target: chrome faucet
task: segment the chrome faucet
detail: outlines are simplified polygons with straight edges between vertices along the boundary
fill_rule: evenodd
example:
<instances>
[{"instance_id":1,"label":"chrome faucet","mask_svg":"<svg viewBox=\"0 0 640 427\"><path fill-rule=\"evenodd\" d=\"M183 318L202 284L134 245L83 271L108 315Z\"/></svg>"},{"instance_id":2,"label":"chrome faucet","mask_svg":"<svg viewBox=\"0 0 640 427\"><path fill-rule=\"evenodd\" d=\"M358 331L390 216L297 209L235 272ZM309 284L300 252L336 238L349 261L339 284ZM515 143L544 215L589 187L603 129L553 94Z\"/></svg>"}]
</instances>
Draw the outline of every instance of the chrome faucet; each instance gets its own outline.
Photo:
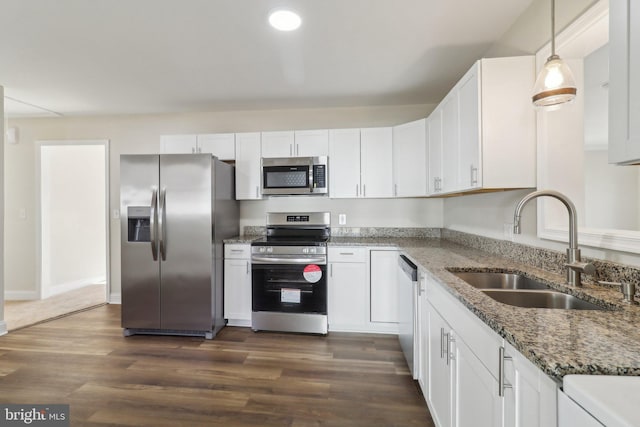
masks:
<instances>
[{"instance_id":1,"label":"chrome faucet","mask_svg":"<svg viewBox=\"0 0 640 427\"><path fill-rule=\"evenodd\" d=\"M582 262L578 243L577 218L576 208L573 203L564 195L556 191L550 190L540 190L528 194L522 198L516 207L514 215L514 225L513 230L514 234L520 234L520 228L521 212L525 204L536 197L547 196L552 197L562 202L568 210L569 218L569 247L567 250L567 262L564 267L567 267L567 284L575 286L581 286L581 273L583 273L591 275L595 273L595 268L593 264Z\"/></svg>"}]
</instances>

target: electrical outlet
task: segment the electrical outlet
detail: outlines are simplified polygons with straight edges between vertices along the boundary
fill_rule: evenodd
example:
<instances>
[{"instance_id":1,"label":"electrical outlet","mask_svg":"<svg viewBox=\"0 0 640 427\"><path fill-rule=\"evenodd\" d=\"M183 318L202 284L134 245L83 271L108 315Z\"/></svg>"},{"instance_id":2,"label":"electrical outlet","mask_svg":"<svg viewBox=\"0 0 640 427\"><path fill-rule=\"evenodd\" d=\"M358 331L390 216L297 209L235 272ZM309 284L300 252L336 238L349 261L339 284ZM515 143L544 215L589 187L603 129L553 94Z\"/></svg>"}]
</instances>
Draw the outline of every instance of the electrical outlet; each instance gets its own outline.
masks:
<instances>
[{"instance_id":1,"label":"electrical outlet","mask_svg":"<svg viewBox=\"0 0 640 427\"><path fill-rule=\"evenodd\" d=\"M346 225L346 214L339 214L339 225Z\"/></svg>"},{"instance_id":2,"label":"electrical outlet","mask_svg":"<svg viewBox=\"0 0 640 427\"><path fill-rule=\"evenodd\" d=\"M119 219L120 217L120 213L118 209L114 209L112 214L112 218L115 219Z\"/></svg>"}]
</instances>

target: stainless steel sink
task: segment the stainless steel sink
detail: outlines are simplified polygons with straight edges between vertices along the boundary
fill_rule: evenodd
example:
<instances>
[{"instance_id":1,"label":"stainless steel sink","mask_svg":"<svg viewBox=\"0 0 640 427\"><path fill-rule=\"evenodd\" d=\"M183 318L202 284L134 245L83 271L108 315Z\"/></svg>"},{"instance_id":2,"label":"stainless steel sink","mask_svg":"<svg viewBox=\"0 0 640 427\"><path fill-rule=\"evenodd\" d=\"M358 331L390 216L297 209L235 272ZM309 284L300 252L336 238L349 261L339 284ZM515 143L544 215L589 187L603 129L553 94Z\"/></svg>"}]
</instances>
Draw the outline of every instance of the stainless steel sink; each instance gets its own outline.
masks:
<instances>
[{"instance_id":1,"label":"stainless steel sink","mask_svg":"<svg viewBox=\"0 0 640 427\"><path fill-rule=\"evenodd\" d=\"M478 289L542 289L544 290L550 288L545 284L520 274L514 273L484 272L453 272L451 273Z\"/></svg>"},{"instance_id":2,"label":"stainless steel sink","mask_svg":"<svg viewBox=\"0 0 640 427\"><path fill-rule=\"evenodd\" d=\"M568 309L579 310L606 310L605 308L570 295L555 291L533 290L487 290L482 291L487 295L499 302L506 304L520 307L531 308Z\"/></svg>"},{"instance_id":3,"label":"stainless steel sink","mask_svg":"<svg viewBox=\"0 0 640 427\"><path fill-rule=\"evenodd\" d=\"M483 292L488 296L499 302L510 305L527 308L573 309L580 310L607 310L605 308L570 295L550 289L546 284L518 273L508 273L477 271L473 272L458 272L452 271L451 273Z\"/></svg>"}]
</instances>

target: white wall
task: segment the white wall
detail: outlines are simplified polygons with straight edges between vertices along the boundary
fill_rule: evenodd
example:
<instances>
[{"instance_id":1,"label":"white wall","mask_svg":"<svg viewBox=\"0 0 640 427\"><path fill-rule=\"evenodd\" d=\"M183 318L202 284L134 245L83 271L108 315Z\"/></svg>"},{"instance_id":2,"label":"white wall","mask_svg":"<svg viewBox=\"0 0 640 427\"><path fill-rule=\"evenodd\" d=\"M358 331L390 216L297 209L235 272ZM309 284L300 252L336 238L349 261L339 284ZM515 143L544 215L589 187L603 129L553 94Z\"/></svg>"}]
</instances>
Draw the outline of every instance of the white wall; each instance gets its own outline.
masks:
<instances>
[{"instance_id":1,"label":"white wall","mask_svg":"<svg viewBox=\"0 0 640 427\"><path fill-rule=\"evenodd\" d=\"M42 145L40 153L41 170L41 197L42 297L47 297L86 285L100 283L106 279L105 203L105 147L101 145Z\"/></svg>"},{"instance_id":2,"label":"white wall","mask_svg":"<svg viewBox=\"0 0 640 427\"><path fill-rule=\"evenodd\" d=\"M34 213L35 207L35 140L71 140L110 139L110 212L119 207L119 154L154 153L159 152L159 136L165 134L263 131L273 130L364 127L394 125L426 117L435 105L422 105L346 108L209 112L157 115L28 119L10 120L10 125L19 128L21 144L6 147L4 164L7 184L5 199L6 216L5 223L6 234L5 239L6 256L5 289L11 291L35 291L36 246ZM396 225L396 221L417 226L439 225L440 202L435 202L435 214L422 214L423 209L431 209L432 202L411 200L395 205L393 200L359 202L328 201L329 210L345 208L350 226L367 225ZM120 291L120 220L111 218L110 250L111 264L110 268L112 294L116 299ZM258 224L260 216L276 201L260 201L241 207L241 221L246 224ZM374 209L389 214L384 220L375 220ZM19 218L19 212L23 207L27 214L25 219Z\"/></svg>"},{"instance_id":3,"label":"white wall","mask_svg":"<svg viewBox=\"0 0 640 427\"><path fill-rule=\"evenodd\" d=\"M5 141L4 100L4 90L2 86L0 86L0 118L3 118L0 122L0 142L2 146L0 149L0 335L4 335L7 331L6 324L4 320L4 238L4 226L1 225L4 223L4 163Z\"/></svg>"}]
</instances>

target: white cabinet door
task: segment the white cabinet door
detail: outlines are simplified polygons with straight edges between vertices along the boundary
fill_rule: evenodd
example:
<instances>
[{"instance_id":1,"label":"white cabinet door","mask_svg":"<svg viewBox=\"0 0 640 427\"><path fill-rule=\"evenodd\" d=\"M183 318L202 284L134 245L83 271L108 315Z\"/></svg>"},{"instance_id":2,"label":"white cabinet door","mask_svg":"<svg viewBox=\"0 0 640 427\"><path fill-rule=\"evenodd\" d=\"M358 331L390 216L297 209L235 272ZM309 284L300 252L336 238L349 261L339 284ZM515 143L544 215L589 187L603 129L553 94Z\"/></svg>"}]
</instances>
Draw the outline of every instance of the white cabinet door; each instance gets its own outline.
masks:
<instances>
[{"instance_id":1,"label":"white cabinet door","mask_svg":"<svg viewBox=\"0 0 640 427\"><path fill-rule=\"evenodd\" d=\"M627 164L640 164L640 28L637 24L640 20L640 10L635 0L618 0L610 2L609 24L610 32L610 49L609 110L609 159L610 163Z\"/></svg>"},{"instance_id":2,"label":"white cabinet door","mask_svg":"<svg viewBox=\"0 0 640 427\"><path fill-rule=\"evenodd\" d=\"M426 119L421 119L393 127L393 164L394 184L393 193L395 197L412 197L425 196L427 192L426 186L427 178L426 131Z\"/></svg>"},{"instance_id":3,"label":"white cabinet door","mask_svg":"<svg viewBox=\"0 0 640 427\"><path fill-rule=\"evenodd\" d=\"M456 336L455 349L455 396L455 426L460 427L493 427L500 426L502 422L502 399L498 394L498 383L494 377L460 338Z\"/></svg>"},{"instance_id":4,"label":"white cabinet door","mask_svg":"<svg viewBox=\"0 0 640 427\"><path fill-rule=\"evenodd\" d=\"M331 198L356 198L360 196L360 129L338 129L329 131L329 194Z\"/></svg>"},{"instance_id":5,"label":"white cabinet door","mask_svg":"<svg viewBox=\"0 0 640 427\"><path fill-rule=\"evenodd\" d=\"M229 320L229 325L236 326L250 326L251 322L251 314L252 308L251 303L252 299L251 286L251 267L249 259L224 259L224 317Z\"/></svg>"},{"instance_id":6,"label":"white cabinet door","mask_svg":"<svg viewBox=\"0 0 640 427\"><path fill-rule=\"evenodd\" d=\"M236 139L236 160L235 164L236 182L236 200L248 200L261 199L260 187L261 179L261 136L259 132L251 133L238 133L235 135Z\"/></svg>"},{"instance_id":7,"label":"white cabinet door","mask_svg":"<svg viewBox=\"0 0 640 427\"><path fill-rule=\"evenodd\" d=\"M510 345L505 342L505 381L504 412L505 425L516 427L557 427L557 387L554 382Z\"/></svg>"},{"instance_id":8,"label":"white cabinet door","mask_svg":"<svg viewBox=\"0 0 640 427\"><path fill-rule=\"evenodd\" d=\"M482 187L480 168L480 119L479 66L480 62L476 62L472 68L467 72L458 85L459 113L459 144L458 167L458 181L459 185L457 189L462 191Z\"/></svg>"},{"instance_id":9,"label":"white cabinet door","mask_svg":"<svg viewBox=\"0 0 640 427\"><path fill-rule=\"evenodd\" d=\"M397 282L398 260L398 251L394 250L371 250L370 255L371 277L370 283L371 285L371 322L398 323L397 302L397 297L398 291Z\"/></svg>"},{"instance_id":10,"label":"white cabinet door","mask_svg":"<svg viewBox=\"0 0 640 427\"><path fill-rule=\"evenodd\" d=\"M367 269L367 263L345 262L330 262L329 267L328 294L328 322L330 331L348 331L361 332L367 329L368 316Z\"/></svg>"},{"instance_id":11,"label":"white cabinet door","mask_svg":"<svg viewBox=\"0 0 640 427\"><path fill-rule=\"evenodd\" d=\"M459 113L458 108L459 104L457 91L446 97L442 104L442 175L441 188L443 193L456 191L458 187L459 143Z\"/></svg>"},{"instance_id":12,"label":"white cabinet door","mask_svg":"<svg viewBox=\"0 0 640 427\"><path fill-rule=\"evenodd\" d=\"M447 350L452 350L452 343L450 339L452 331L450 327L433 306L429 303L427 306L427 312L429 327L429 336L428 355L429 359L428 392L428 399L431 404L431 414L437 426L442 427L452 427L453 415L453 369L454 365L449 354L447 354Z\"/></svg>"},{"instance_id":13,"label":"white cabinet door","mask_svg":"<svg viewBox=\"0 0 640 427\"><path fill-rule=\"evenodd\" d=\"M604 427L604 424L601 423L589 413L565 394L564 392L558 391L558 427Z\"/></svg>"},{"instance_id":14,"label":"white cabinet door","mask_svg":"<svg viewBox=\"0 0 640 427\"><path fill-rule=\"evenodd\" d=\"M275 131L271 132L262 132L261 137L262 157L269 158L274 158L291 157L295 156L295 139L293 131Z\"/></svg>"},{"instance_id":15,"label":"white cabinet door","mask_svg":"<svg viewBox=\"0 0 640 427\"><path fill-rule=\"evenodd\" d=\"M362 196L368 198L384 198L393 196L392 149L392 130L389 126L382 128L365 128L361 129L361 172Z\"/></svg>"},{"instance_id":16,"label":"white cabinet door","mask_svg":"<svg viewBox=\"0 0 640 427\"><path fill-rule=\"evenodd\" d=\"M329 148L329 130L306 130L304 131L295 131L294 134L295 147L294 156L307 157L328 156Z\"/></svg>"},{"instance_id":17,"label":"white cabinet door","mask_svg":"<svg viewBox=\"0 0 640 427\"><path fill-rule=\"evenodd\" d=\"M207 134L197 135L197 145L199 153L209 153L217 157L221 160L235 160L235 133L225 133L223 134Z\"/></svg>"},{"instance_id":18,"label":"white cabinet door","mask_svg":"<svg viewBox=\"0 0 640 427\"><path fill-rule=\"evenodd\" d=\"M195 135L162 135L160 138L160 154L192 154L197 152L197 136Z\"/></svg>"},{"instance_id":19,"label":"white cabinet door","mask_svg":"<svg viewBox=\"0 0 640 427\"><path fill-rule=\"evenodd\" d=\"M442 154L442 108L439 107L432 112L428 119L428 160L429 164L428 171L428 186L429 195L436 195L442 191L441 185L442 179L442 165L443 161Z\"/></svg>"},{"instance_id":20,"label":"white cabinet door","mask_svg":"<svg viewBox=\"0 0 640 427\"><path fill-rule=\"evenodd\" d=\"M420 270L419 275L419 282L420 290L418 300L418 312L417 321L418 349L417 354L419 363L415 364L419 367L418 377L418 381L425 399L428 399L429 357L429 323L427 294L426 290L428 281L426 272Z\"/></svg>"}]
</instances>

